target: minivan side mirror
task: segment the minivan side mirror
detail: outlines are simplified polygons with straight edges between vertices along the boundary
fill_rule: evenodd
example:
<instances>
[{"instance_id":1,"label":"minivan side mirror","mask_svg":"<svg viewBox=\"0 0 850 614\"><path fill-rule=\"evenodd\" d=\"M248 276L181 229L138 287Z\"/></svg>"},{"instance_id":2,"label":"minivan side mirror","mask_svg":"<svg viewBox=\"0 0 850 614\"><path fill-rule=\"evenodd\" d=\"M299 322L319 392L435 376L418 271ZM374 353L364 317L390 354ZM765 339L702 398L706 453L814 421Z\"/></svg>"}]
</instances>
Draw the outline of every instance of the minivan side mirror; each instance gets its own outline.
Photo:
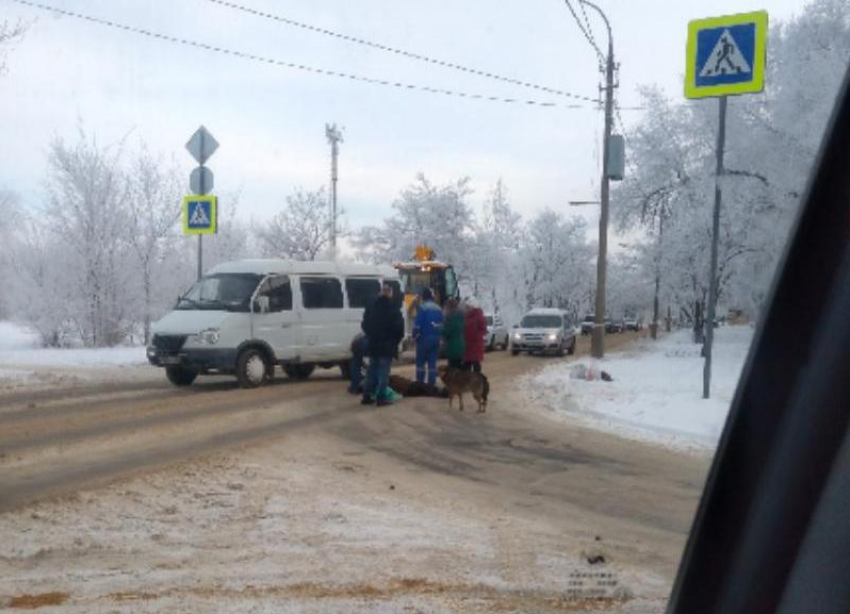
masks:
<instances>
[{"instance_id":1,"label":"minivan side mirror","mask_svg":"<svg viewBox=\"0 0 850 614\"><path fill-rule=\"evenodd\" d=\"M519 326L518 324L517 324L515 324L511 327L515 329L520 327Z\"/></svg>"},{"instance_id":2,"label":"minivan side mirror","mask_svg":"<svg viewBox=\"0 0 850 614\"><path fill-rule=\"evenodd\" d=\"M254 313L269 313L269 296L259 296L254 300L253 309Z\"/></svg>"}]
</instances>

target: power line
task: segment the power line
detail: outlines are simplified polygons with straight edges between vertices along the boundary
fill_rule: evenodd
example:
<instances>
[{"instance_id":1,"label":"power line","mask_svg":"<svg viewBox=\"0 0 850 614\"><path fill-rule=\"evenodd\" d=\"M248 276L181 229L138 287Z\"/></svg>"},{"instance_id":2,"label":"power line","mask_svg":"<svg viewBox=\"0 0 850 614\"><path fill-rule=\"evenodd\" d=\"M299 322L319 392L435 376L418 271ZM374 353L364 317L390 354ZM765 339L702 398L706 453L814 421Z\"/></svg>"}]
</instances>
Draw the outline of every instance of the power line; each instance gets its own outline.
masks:
<instances>
[{"instance_id":1,"label":"power line","mask_svg":"<svg viewBox=\"0 0 850 614\"><path fill-rule=\"evenodd\" d=\"M456 97L467 99L542 107L556 107L576 109L588 108L582 105L503 97L468 92L362 76L333 70L314 67L275 59L239 51L160 33L108 20L66 10L26 0L10 0L13 2L22 5L137 34L152 38L271 65L279 66L327 76L336 77L371 84ZM593 98L579 97L584 100L596 102Z\"/></svg>"},{"instance_id":2,"label":"power line","mask_svg":"<svg viewBox=\"0 0 850 614\"><path fill-rule=\"evenodd\" d=\"M605 62L605 56L601 51L595 41L585 28L574 8L570 0L564 0L571 13L578 27L585 37L587 41L593 48L596 52L601 62Z\"/></svg>"},{"instance_id":3,"label":"power line","mask_svg":"<svg viewBox=\"0 0 850 614\"><path fill-rule=\"evenodd\" d=\"M499 75L489 72L403 50L360 38L344 34L295 20L276 14L268 13L226 0L207 0L208 2L242 12L341 40L438 66L452 69L477 76L484 77L511 84L565 97L596 103L594 99L557 89Z\"/></svg>"}]
</instances>

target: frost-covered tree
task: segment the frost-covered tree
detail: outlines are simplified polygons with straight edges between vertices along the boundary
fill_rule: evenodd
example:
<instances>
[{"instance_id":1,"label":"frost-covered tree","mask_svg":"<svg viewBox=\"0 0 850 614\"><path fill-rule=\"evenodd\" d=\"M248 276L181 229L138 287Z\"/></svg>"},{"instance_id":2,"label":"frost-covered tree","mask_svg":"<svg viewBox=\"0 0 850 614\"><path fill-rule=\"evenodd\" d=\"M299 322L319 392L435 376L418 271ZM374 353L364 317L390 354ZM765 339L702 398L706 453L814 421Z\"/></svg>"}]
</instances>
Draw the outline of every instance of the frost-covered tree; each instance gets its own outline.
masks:
<instances>
[{"instance_id":1,"label":"frost-covered tree","mask_svg":"<svg viewBox=\"0 0 850 614\"><path fill-rule=\"evenodd\" d=\"M850 4L845 0L814 0L795 19L772 28L765 94L729 99L717 281L720 303L746 309L757 317L794 216L850 56ZM626 181L614 191L613 206L621 230L642 229L655 247L655 257L646 263L660 272L662 295L677 303L687 317L693 317L707 299L717 117L716 101L674 103L655 88L641 90L647 112L626 138L634 165Z\"/></svg>"},{"instance_id":2,"label":"frost-covered tree","mask_svg":"<svg viewBox=\"0 0 850 614\"><path fill-rule=\"evenodd\" d=\"M216 235L205 235L203 246L203 267L205 272L219 263L246 258L251 254L250 240L251 236L248 225L238 217L239 201L239 195L223 195L218 199L219 217ZM196 275L197 241L196 237L182 237L184 247L191 242L190 252L192 257L186 261L191 261L191 268L192 274L187 281L194 281Z\"/></svg>"},{"instance_id":3,"label":"frost-covered tree","mask_svg":"<svg viewBox=\"0 0 850 614\"><path fill-rule=\"evenodd\" d=\"M129 175L129 192L133 207L129 214L128 239L135 262L134 286L138 287L141 299L135 316L141 320L144 343L149 343L151 322L174 300L164 279L174 274L173 259L174 252L180 248L177 244L184 179L174 161L168 162L153 155L142 143L139 150L131 163Z\"/></svg>"},{"instance_id":4,"label":"frost-covered tree","mask_svg":"<svg viewBox=\"0 0 850 614\"><path fill-rule=\"evenodd\" d=\"M576 320L586 306L586 288L591 277L594 250L586 239L586 223L580 219L566 219L549 208L538 214L529 222L521 254L524 265L524 277L527 309L537 306L561 308L569 312Z\"/></svg>"},{"instance_id":5,"label":"frost-covered tree","mask_svg":"<svg viewBox=\"0 0 850 614\"><path fill-rule=\"evenodd\" d=\"M255 230L259 248L262 254L268 257L288 258L298 260L314 260L329 247L329 232L331 219L324 188L313 191L297 190L286 198L286 207L267 222L258 226Z\"/></svg>"},{"instance_id":6,"label":"frost-covered tree","mask_svg":"<svg viewBox=\"0 0 850 614\"><path fill-rule=\"evenodd\" d=\"M12 243L17 241L15 232L21 222L21 216L19 212L17 201L17 195L13 192L6 190L0 190L0 287L3 291L0 295L0 319L6 319L9 314L9 298L14 268L12 257L16 246Z\"/></svg>"},{"instance_id":7,"label":"frost-covered tree","mask_svg":"<svg viewBox=\"0 0 850 614\"><path fill-rule=\"evenodd\" d=\"M471 238L474 234L474 216L467 200L472 193L469 178L463 177L456 182L440 186L431 183L420 173L414 182L404 189L393 204L394 213L380 226L363 228L354 238L353 242L361 258L375 262L387 262L410 259L418 245L424 244L434 250L439 259L453 263L456 268L460 282L468 282Z\"/></svg>"},{"instance_id":8,"label":"frost-covered tree","mask_svg":"<svg viewBox=\"0 0 850 614\"><path fill-rule=\"evenodd\" d=\"M521 216L514 211L508 199L507 190L500 178L488 196L483 208L480 223L476 224L475 237L470 248L469 258L473 283L473 292L496 313L506 312L515 320L522 309L510 287L510 270L514 264L521 241L524 228Z\"/></svg>"},{"instance_id":9,"label":"frost-covered tree","mask_svg":"<svg viewBox=\"0 0 850 614\"><path fill-rule=\"evenodd\" d=\"M0 23L0 75L7 70L7 58L9 50L14 44L22 39L30 24L19 21L12 22L8 20L2 20Z\"/></svg>"},{"instance_id":10,"label":"frost-covered tree","mask_svg":"<svg viewBox=\"0 0 850 614\"><path fill-rule=\"evenodd\" d=\"M69 248L67 258L60 263L76 289L73 298L84 345L96 347L114 345L124 340L128 331L130 307L128 288L132 275L129 264L129 247L126 236L130 215L128 208L128 184L120 166L121 145L101 147L93 137L89 138L81 129L78 142L70 144L58 138L50 144L47 181L48 201L40 220L52 230L54 241Z\"/></svg>"},{"instance_id":11,"label":"frost-covered tree","mask_svg":"<svg viewBox=\"0 0 850 614\"><path fill-rule=\"evenodd\" d=\"M23 321L39 333L42 345L49 347L64 347L83 337L78 315L75 311L79 298L79 289L75 287L76 277L68 274L66 263L77 261L77 256L67 243L57 241L54 231L36 219L21 216L16 227L15 241L8 255L13 273L8 280L8 307L16 319Z\"/></svg>"}]
</instances>

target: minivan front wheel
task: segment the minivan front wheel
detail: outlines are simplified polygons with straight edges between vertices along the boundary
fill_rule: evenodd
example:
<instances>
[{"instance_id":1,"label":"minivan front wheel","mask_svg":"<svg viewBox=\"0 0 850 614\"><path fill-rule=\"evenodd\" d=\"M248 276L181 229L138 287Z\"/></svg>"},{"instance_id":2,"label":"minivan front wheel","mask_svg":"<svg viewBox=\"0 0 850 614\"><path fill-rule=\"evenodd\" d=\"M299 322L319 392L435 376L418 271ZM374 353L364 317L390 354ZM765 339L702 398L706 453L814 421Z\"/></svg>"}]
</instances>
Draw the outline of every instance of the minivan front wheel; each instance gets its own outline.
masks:
<instances>
[{"instance_id":1,"label":"minivan front wheel","mask_svg":"<svg viewBox=\"0 0 850 614\"><path fill-rule=\"evenodd\" d=\"M271 378L271 369L266 357L261 350L250 348L243 351L239 356L237 361L236 376L240 387L247 388L254 388L262 385L268 382Z\"/></svg>"},{"instance_id":2,"label":"minivan front wheel","mask_svg":"<svg viewBox=\"0 0 850 614\"><path fill-rule=\"evenodd\" d=\"M174 385L180 387L190 386L195 380L199 373L197 370L179 366L170 366L166 368L166 376L169 382Z\"/></svg>"}]
</instances>

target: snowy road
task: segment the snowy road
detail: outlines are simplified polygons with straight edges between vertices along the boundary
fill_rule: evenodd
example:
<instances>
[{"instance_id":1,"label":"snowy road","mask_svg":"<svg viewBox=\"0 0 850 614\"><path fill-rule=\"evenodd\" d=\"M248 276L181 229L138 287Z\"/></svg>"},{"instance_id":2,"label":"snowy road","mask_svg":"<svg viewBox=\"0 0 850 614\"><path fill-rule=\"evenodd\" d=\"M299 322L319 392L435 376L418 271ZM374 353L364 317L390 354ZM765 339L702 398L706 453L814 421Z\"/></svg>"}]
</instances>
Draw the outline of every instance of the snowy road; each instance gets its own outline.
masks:
<instances>
[{"instance_id":1,"label":"snowy road","mask_svg":"<svg viewBox=\"0 0 850 614\"><path fill-rule=\"evenodd\" d=\"M86 507L113 496L119 509L132 504L116 494L133 484L173 485L189 465L199 484L183 484L181 491L227 489L215 479L218 465L244 467L249 459L284 482L298 472L316 487L301 494L312 507L320 499L337 501L331 508L342 510L361 498L367 507L377 494L364 495L379 479L382 497L387 483L397 484L408 505L427 505L429 514L483 525L495 540L487 557L498 578L470 592L496 590L511 596L534 578L542 590L539 611L566 588L572 569L552 569L551 557L565 556L575 566L587 551L597 549L616 564L630 602L661 604L681 553L708 464L707 458L684 455L575 426L554 425L526 407L516 384L518 377L556 359L489 354L485 364L492 383L491 408L485 416L448 410L444 400L409 399L388 408L363 407L345 391L336 371L321 372L309 382L292 382L279 377L272 386L256 390L238 390L231 379L207 380L189 389L177 390L166 384L160 371L144 369L125 382L0 394L0 533L31 529L30 514L80 514L71 524L88 522L96 513ZM29 581L31 594L45 583L31 570L50 563L50 555L34 553L18 540L20 550L0 552L3 577ZM459 558L445 568L424 562L415 577L460 573L455 564L487 567L486 561L467 560L462 536L451 547ZM360 566L345 541L338 555L347 561L321 582L343 581ZM275 486L247 482L240 486L268 504ZM190 525L198 519L178 506L176 516ZM150 589L142 573L131 590ZM102 557L93 550L74 559L85 567L86 556ZM98 610L79 595L81 611ZM537 537L521 538L528 525ZM0 594L9 594L8 579ZM511 529L491 527L507 522Z\"/></svg>"}]
</instances>

